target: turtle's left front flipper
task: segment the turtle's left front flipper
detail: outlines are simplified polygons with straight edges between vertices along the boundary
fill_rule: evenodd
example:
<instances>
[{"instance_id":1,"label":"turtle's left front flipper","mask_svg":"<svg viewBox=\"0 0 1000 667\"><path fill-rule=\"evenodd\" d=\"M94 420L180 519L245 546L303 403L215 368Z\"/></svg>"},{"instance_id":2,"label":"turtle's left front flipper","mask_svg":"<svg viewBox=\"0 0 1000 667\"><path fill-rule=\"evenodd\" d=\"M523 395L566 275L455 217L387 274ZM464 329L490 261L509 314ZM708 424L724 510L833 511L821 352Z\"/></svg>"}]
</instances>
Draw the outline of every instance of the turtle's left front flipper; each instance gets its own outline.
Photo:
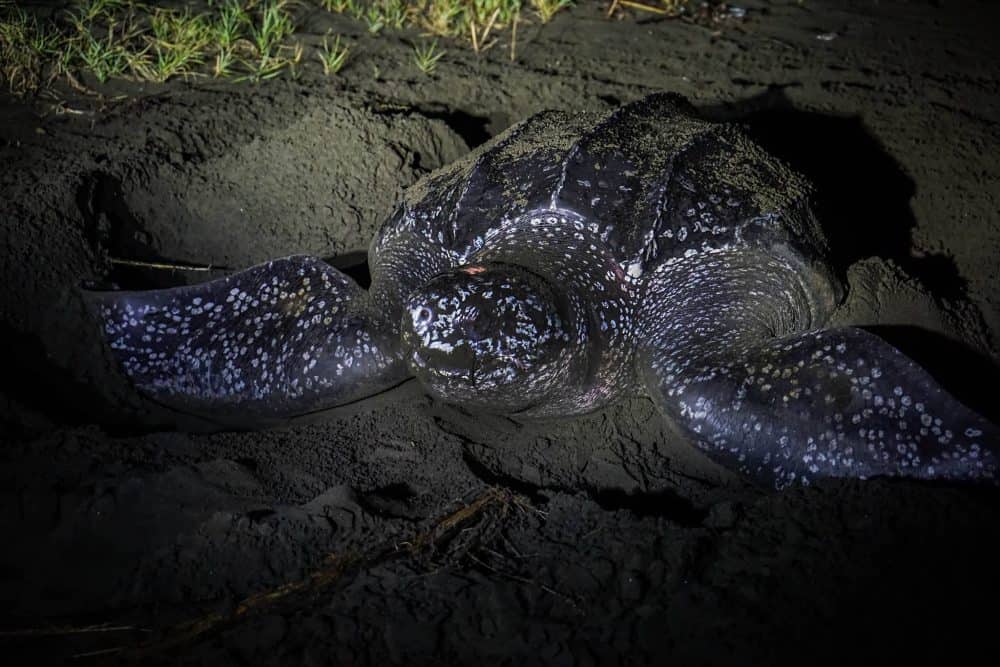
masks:
<instances>
[{"instance_id":1,"label":"turtle's left front flipper","mask_svg":"<svg viewBox=\"0 0 1000 667\"><path fill-rule=\"evenodd\" d=\"M292 417L348 403L391 387L407 377L393 325L369 307L367 293L346 276L319 259L297 256L272 261L215 281L186 287L138 292L91 292L88 298L93 303L106 340L124 371L141 393L177 411L251 424L256 420Z\"/></svg>"}]
</instances>

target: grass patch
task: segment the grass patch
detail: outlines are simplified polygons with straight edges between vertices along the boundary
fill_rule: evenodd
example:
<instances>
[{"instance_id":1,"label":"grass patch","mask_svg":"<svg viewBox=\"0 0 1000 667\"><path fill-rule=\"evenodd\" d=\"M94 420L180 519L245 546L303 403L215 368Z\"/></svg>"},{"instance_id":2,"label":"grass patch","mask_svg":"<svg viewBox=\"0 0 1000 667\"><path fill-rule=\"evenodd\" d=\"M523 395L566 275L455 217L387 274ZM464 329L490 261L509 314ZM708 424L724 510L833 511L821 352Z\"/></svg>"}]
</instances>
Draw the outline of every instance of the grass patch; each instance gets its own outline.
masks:
<instances>
[{"instance_id":1,"label":"grass patch","mask_svg":"<svg viewBox=\"0 0 1000 667\"><path fill-rule=\"evenodd\" d=\"M349 47L341 44L341 37L339 34L331 45L329 42L329 37L324 37L323 46L317 54L317 56L321 63L325 75L337 74L343 67L346 62L349 52Z\"/></svg>"},{"instance_id":2,"label":"grass patch","mask_svg":"<svg viewBox=\"0 0 1000 667\"><path fill-rule=\"evenodd\" d=\"M509 36L511 59L515 57L518 23L546 23L573 5L573 0L315 0L206 0L200 3L178 3L182 8L166 8L133 0L80 0L43 22L8 0L0 0L0 83L17 95L32 94L63 74L74 83L78 74L86 72L101 83L117 77L162 83L179 77L212 76L239 81L260 81L287 73L297 77L306 49L296 38L296 18L320 8L352 17L374 35L387 30L411 29L433 38L414 50L414 61L424 74L433 72L444 52L437 47L438 38L466 44L478 53L493 47L504 33ZM691 0L609 0L609 15L629 7L675 15L686 11ZM311 50L326 75L337 74L347 60L349 49L338 37Z\"/></svg>"},{"instance_id":3,"label":"grass patch","mask_svg":"<svg viewBox=\"0 0 1000 667\"><path fill-rule=\"evenodd\" d=\"M102 12L88 6L79 8L78 13L69 15L70 31L64 42L63 65L68 68L82 68L88 70L102 83L113 77L124 75L135 64L145 57L145 48L137 49L134 45L139 32L134 25L134 15L123 16L116 20L107 19ZM93 5L102 4L95 1Z\"/></svg>"},{"instance_id":4,"label":"grass patch","mask_svg":"<svg viewBox=\"0 0 1000 667\"><path fill-rule=\"evenodd\" d=\"M261 80L288 71L293 73L303 57L303 47L289 40L296 30L291 0L228 0L208 3L206 11L196 12L189 7L170 9L128 0L87 0L75 3L43 25L37 19L9 3L0 3L0 81L16 94L36 92L45 77L87 72L102 83L116 77L161 83L174 78L211 75L242 80Z\"/></svg>"},{"instance_id":5,"label":"grass patch","mask_svg":"<svg viewBox=\"0 0 1000 667\"><path fill-rule=\"evenodd\" d=\"M256 49L258 54L265 55L271 54L280 47L283 41L295 31L291 16L286 9L289 3L282 0L266 0L258 8L259 21L251 21L249 31L252 42Z\"/></svg>"},{"instance_id":6,"label":"grass patch","mask_svg":"<svg viewBox=\"0 0 1000 667\"><path fill-rule=\"evenodd\" d=\"M443 50L438 50L437 44L437 40L433 40L432 42L414 46L414 60L418 68L423 74L428 75L432 74L435 70L439 61L445 53Z\"/></svg>"},{"instance_id":7,"label":"grass patch","mask_svg":"<svg viewBox=\"0 0 1000 667\"><path fill-rule=\"evenodd\" d=\"M207 51L214 43L216 36L212 26L205 16L192 16L187 10L182 13L157 10L150 18L152 36L145 36L150 48L142 54L149 58L137 58L133 63L132 68L143 78L158 82L163 82L175 76L188 74L195 67L203 63Z\"/></svg>"},{"instance_id":8,"label":"grass patch","mask_svg":"<svg viewBox=\"0 0 1000 667\"><path fill-rule=\"evenodd\" d=\"M37 91L46 77L46 71L52 62L57 61L62 57L63 37L50 26L40 24L36 19L17 7L9 8L4 7L5 12L0 24L0 81L6 82L10 90L16 94L25 94Z\"/></svg>"},{"instance_id":9,"label":"grass patch","mask_svg":"<svg viewBox=\"0 0 1000 667\"><path fill-rule=\"evenodd\" d=\"M536 12L542 23L548 23L559 11L568 7L572 4L571 0L530 0Z\"/></svg>"}]
</instances>

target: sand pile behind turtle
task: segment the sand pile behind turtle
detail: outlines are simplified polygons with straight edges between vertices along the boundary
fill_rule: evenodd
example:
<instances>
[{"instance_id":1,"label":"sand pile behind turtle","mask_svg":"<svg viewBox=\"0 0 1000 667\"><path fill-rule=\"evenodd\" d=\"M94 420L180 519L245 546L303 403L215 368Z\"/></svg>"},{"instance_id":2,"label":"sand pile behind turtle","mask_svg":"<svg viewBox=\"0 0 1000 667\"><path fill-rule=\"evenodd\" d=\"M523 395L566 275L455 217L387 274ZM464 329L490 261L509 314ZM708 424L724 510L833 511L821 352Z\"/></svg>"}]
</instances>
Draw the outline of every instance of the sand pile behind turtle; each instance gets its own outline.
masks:
<instances>
[{"instance_id":1,"label":"sand pile behind turtle","mask_svg":"<svg viewBox=\"0 0 1000 667\"><path fill-rule=\"evenodd\" d=\"M366 249L379 222L389 215L398 202L404 188L422 174L460 158L468 149L463 140L442 122L407 113L379 113L340 102L310 102L301 116L219 151L201 147L197 134L184 137L191 146L168 152L166 162L148 164L123 176L117 193L107 193L94 212L108 216L108 252L132 259L177 259L193 264L240 268L287 254L301 253L325 257ZM130 221L137 228L131 236L125 228Z\"/></svg>"},{"instance_id":2,"label":"sand pile behind turtle","mask_svg":"<svg viewBox=\"0 0 1000 667\"><path fill-rule=\"evenodd\" d=\"M466 152L466 143L443 122L398 111L379 113L364 105L329 99L303 107L296 95L247 95L242 92L231 94L196 94L184 104L142 102L142 106L157 105L155 114L128 104L106 115L84 136L64 124L55 124L44 134L30 135L30 126L11 125L10 170L4 172L5 219L18 221L5 228L2 315L9 334L23 340L26 349L4 378L18 399L84 419L91 405L81 387L116 387L117 374L105 364L90 338L76 289L87 281L127 288L166 286L206 280L269 258L302 252L325 257L354 252L352 261L360 263L377 223L395 207L402 189L433 168L447 164ZM47 367L62 376L67 396L84 396L79 410L77 398L57 407L45 393L32 397L30 387L39 367ZM119 386L104 403L129 405L128 389ZM45 269L32 275L20 258L35 258Z\"/></svg>"}]
</instances>

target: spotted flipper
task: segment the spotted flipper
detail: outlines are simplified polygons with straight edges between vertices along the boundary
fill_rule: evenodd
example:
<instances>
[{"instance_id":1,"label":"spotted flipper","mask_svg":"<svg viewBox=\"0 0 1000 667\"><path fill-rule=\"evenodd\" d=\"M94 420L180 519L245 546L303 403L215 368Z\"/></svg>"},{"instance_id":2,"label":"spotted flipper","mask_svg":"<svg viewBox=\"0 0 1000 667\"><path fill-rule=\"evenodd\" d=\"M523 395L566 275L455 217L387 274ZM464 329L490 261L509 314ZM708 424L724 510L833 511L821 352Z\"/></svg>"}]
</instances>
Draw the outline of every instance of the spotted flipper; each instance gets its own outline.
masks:
<instances>
[{"instance_id":1,"label":"spotted flipper","mask_svg":"<svg viewBox=\"0 0 1000 667\"><path fill-rule=\"evenodd\" d=\"M661 410L686 430L702 451L721 464L777 488L827 477L899 476L915 478L969 480L996 483L1000 478L1000 431L944 391L925 370L877 336L857 328L800 331L809 326L808 307L794 286L794 268L778 260L755 259L759 269L751 275L738 263L702 261L702 280L664 281L658 295L662 299L650 315L659 318L660 333L639 354L647 388Z\"/></svg>"},{"instance_id":2,"label":"spotted flipper","mask_svg":"<svg viewBox=\"0 0 1000 667\"><path fill-rule=\"evenodd\" d=\"M399 383L407 376L392 326L378 322L368 313L366 293L349 278L318 259L298 256L275 260L209 283L169 289L138 292L91 292L107 343L123 369L139 391L156 401L179 411L218 417L273 418L291 417L347 403Z\"/></svg>"}]
</instances>

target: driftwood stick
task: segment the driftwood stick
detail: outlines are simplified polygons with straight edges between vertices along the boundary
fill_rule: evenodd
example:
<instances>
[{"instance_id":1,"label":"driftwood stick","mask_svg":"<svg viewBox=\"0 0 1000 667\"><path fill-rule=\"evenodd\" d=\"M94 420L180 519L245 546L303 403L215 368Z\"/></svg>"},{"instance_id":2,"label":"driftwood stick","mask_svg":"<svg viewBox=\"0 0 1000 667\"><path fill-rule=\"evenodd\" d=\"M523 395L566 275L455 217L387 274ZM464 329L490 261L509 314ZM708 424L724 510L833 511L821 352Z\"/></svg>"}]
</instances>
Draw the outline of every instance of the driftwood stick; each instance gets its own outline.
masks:
<instances>
[{"instance_id":1,"label":"driftwood stick","mask_svg":"<svg viewBox=\"0 0 1000 667\"><path fill-rule=\"evenodd\" d=\"M378 548L366 554L329 555L325 564L301 580L287 583L250 596L241 601L230 614L214 612L170 628L160 639L122 650L116 650L123 658L140 659L187 644L203 636L232 626L244 619L273 608L280 603L298 596L314 596L341 580L348 572L375 565L400 555L414 555L434 545L455 529L473 519L492 505L509 503L515 500L509 491L491 486L469 503L442 518L432 526L409 540Z\"/></svg>"},{"instance_id":2,"label":"driftwood stick","mask_svg":"<svg viewBox=\"0 0 1000 667\"><path fill-rule=\"evenodd\" d=\"M230 270L224 267L209 265L196 265L178 264L163 262L150 262L138 260L133 260L113 257L109 257L109 261L113 264L153 269L165 270L204 272L222 270Z\"/></svg>"}]
</instances>

